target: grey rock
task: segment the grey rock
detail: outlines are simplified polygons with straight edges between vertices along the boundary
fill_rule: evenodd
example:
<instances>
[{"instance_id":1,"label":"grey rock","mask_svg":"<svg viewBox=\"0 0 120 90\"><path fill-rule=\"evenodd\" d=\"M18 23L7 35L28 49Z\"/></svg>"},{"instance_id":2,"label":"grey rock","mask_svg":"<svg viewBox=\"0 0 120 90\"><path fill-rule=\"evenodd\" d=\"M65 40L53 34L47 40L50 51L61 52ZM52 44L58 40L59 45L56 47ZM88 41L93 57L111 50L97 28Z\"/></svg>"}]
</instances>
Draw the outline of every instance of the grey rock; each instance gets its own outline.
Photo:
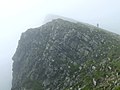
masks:
<instances>
[{"instance_id":1,"label":"grey rock","mask_svg":"<svg viewBox=\"0 0 120 90\"><path fill-rule=\"evenodd\" d=\"M104 81L105 83L106 78L102 76L101 76L100 80L95 79L94 80L93 75L95 76L97 70L104 71L102 70L107 71L108 68L110 69L114 69L108 65L107 69L105 65L109 64L108 61L110 62L113 59L118 58L117 56L111 57L111 49L119 50L118 48L120 45L119 41L120 43L119 35L109 32L91 25L81 23L77 22L72 22L60 19L56 19L52 21L45 24L40 27L32 29L32 28L23 33L22 34L16 51L12 59L13 59L14 63L13 64L13 72L12 89L10 90L80 90L85 88L86 87L91 87L92 89L100 83L96 84L98 81L100 82ZM120 83L119 81L115 81L114 84L116 84ZM117 74L118 78L119 76L119 71ZM91 81L87 81L87 79L89 80ZM91 83L89 82L92 81ZM87 86L90 85L92 86Z\"/></svg>"}]
</instances>

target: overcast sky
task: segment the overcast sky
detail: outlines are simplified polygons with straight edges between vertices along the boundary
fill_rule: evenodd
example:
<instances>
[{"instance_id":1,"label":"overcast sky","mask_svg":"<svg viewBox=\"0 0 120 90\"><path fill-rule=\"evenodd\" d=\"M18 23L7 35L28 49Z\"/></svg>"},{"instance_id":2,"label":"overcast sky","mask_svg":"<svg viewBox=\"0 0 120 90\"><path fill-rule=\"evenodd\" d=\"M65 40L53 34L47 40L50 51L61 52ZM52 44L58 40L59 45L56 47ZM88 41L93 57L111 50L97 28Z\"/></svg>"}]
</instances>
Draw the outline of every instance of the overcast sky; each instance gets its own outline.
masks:
<instances>
[{"instance_id":1,"label":"overcast sky","mask_svg":"<svg viewBox=\"0 0 120 90\"><path fill-rule=\"evenodd\" d=\"M12 72L12 59L11 59L16 49L18 41L22 32L26 31L29 28L39 27L47 14L55 14L67 17L72 18L81 22L83 22L95 25L98 23L100 24L100 27L116 33L120 34L120 0L0 0L0 55L0 90L10 90L11 86Z\"/></svg>"}]
</instances>

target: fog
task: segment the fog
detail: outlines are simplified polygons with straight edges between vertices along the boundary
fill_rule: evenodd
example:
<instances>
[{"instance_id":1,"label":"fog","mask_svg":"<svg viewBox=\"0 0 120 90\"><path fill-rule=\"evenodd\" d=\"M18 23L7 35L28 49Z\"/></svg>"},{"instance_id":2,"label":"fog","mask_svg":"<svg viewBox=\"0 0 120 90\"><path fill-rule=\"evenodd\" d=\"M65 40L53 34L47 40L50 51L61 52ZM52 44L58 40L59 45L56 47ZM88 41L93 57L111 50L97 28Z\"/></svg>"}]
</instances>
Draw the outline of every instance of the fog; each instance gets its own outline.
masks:
<instances>
[{"instance_id":1,"label":"fog","mask_svg":"<svg viewBox=\"0 0 120 90\"><path fill-rule=\"evenodd\" d=\"M20 38L21 33L25 31L29 28L39 27L47 14L54 14L59 15L77 20L78 21L88 23L93 25L97 25L95 24L99 23L100 27L113 32L120 34L120 9L120 1L118 0L18 0L0 0L0 55L0 90L10 90L12 81L12 56L14 55L16 48L18 44L18 41Z\"/></svg>"}]
</instances>

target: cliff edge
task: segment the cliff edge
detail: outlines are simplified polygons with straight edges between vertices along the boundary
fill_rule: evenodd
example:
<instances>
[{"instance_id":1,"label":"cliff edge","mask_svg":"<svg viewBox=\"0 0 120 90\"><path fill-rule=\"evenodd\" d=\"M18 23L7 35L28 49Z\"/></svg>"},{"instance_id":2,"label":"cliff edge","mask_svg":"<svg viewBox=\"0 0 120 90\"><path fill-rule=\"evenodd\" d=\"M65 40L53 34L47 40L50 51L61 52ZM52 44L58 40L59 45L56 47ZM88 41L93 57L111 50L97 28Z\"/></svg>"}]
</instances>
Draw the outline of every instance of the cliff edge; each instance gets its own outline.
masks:
<instances>
[{"instance_id":1,"label":"cliff edge","mask_svg":"<svg viewBox=\"0 0 120 90\"><path fill-rule=\"evenodd\" d=\"M22 33L17 49L13 57L13 72L12 89L10 90L120 90L120 36L116 34L107 31L96 27L94 26L81 23L77 22L76 23L61 19L55 19L45 24L40 27L27 30L26 32Z\"/></svg>"}]
</instances>

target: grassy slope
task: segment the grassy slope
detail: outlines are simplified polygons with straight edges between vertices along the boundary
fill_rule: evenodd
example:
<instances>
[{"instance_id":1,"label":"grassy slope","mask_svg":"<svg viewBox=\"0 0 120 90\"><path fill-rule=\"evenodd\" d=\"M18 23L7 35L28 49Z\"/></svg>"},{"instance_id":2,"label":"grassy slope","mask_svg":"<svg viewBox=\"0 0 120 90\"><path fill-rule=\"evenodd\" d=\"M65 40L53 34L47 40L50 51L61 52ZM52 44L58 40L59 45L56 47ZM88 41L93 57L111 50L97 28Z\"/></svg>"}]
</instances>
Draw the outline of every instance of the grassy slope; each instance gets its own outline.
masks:
<instances>
[{"instance_id":1,"label":"grassy slope","mask_svg":"<svg viewBox=\"0 0 120 90\"><path fill-rule=\"evenodd\" d=\"M101 29L95 28L96 30L96 34L102 34L106 36L106 40L105 43L97 48L94 52L89 55L87 59L89 59L81 65L82 69L80 71L79 66L72 66L75 68L70 70L76 70L71 72L74 73L78 72L77 73L77 75L75 77L79 80L73 86L69 87L68 87L64 90L120 90L120 36L116 34L111 33ZM94 57L97 53L98 56L96 57ZM96 86L94 83L95 80ZM75 79L74 77L73 80ZM92 55L93 57L91 57ZM82 76L82 80L81 78Z\"/></svg>"}]
</instances>

